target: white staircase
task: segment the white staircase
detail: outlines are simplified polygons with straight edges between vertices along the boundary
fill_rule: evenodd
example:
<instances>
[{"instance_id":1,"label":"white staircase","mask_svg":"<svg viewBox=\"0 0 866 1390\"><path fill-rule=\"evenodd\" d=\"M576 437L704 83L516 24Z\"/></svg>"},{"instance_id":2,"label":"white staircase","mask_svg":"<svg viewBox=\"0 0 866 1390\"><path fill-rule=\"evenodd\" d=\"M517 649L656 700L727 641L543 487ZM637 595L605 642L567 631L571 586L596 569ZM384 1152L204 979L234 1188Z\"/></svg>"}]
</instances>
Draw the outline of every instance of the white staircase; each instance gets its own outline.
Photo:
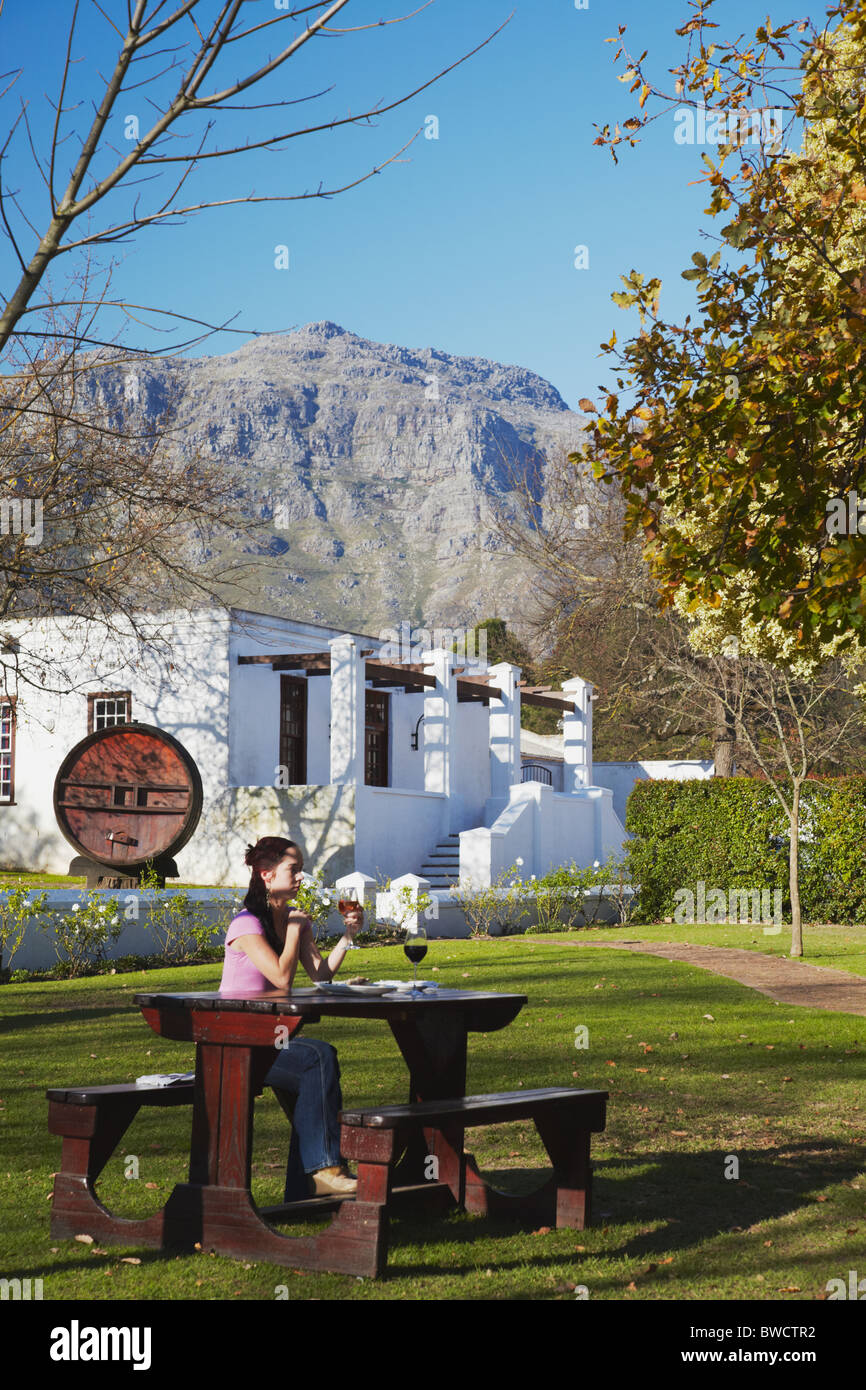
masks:
<instances>
[{"instance_id":1,"label":"white staircase","mask_svg":"<svg viewBox=\"0 0 866 1390\"><path fill-rule=\"evenodd\" d=\"M459 836L454 832L438 842L418 871L420 876L429 880L431 890L449 891L459 880Z\"/></svg>"}]
</instances>

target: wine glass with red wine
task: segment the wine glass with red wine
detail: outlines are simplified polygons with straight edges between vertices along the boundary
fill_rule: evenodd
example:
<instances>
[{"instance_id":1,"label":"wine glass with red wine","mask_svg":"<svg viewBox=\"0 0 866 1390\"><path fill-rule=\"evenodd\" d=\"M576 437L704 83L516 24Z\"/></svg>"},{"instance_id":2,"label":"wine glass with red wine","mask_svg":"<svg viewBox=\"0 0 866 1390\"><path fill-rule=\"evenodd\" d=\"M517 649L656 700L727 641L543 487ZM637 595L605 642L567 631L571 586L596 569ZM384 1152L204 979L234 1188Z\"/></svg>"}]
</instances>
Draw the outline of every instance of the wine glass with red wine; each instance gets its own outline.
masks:
<instances>
[{"instance_id":1,"label":"wine glass with red wine","mask_svg":"<svg viewBox=\"0 0 866 1390\"><path fill-rule=\"evenodd\" d=\"M427 934L425 928L420 926L408 932L404 946L404 953L413 965L414 973L412 994L414 998L421 992L417 990L417 965L425 956L427 952Z\"/></svg>"},{"instance_id":2,"label":"wine glass with red wine","mask_svg":"<svg viewBox=\"0 0 866 1390\"><path fill-rule=\"evenodd\" d=\"M345 920L348 915L359 911L363 911L363 905L358 902L353 895L355 890L350 889L345 891L338 901L337 907L340 914ZM362 949L357 946L352 938L349 938L347 950L357 950Z\"/></svg>"}]
</instances>

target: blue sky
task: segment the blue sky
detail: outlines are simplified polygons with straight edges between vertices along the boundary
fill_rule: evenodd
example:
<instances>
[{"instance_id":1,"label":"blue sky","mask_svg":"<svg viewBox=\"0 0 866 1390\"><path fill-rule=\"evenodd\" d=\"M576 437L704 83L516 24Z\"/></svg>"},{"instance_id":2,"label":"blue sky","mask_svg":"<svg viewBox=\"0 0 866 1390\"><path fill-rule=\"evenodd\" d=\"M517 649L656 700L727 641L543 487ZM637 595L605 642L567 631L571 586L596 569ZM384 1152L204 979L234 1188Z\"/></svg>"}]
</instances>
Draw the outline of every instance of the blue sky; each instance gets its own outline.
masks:
<instances>
[{"instance_id":1,"label":"blue sky","mask_svg":"<svg viewBox=\"0 0 866 1390\"><path fill-rule=\"evenodd\" d=\"M273 101L332 88L327 94L288 113L294 123L316 123L404 95L484 39L514 11L503 32L469 61L371 127L351 127L290 141L279 150L208 163L190 186L191 200L335 187L380 164L421 129L404 158L359 187L334 199L227 207L140 234L134 242L115 246L114 295L218 322L231 318L250 331L286 331L314 320L331 319L367 338L521 364L551 380L571 406L612 378L598 347L614 327L621 341L631 330L632 318L613 306L609 295L632 268L663 279L661 310L668 319L681 319L693 304L693 287L679 278L701 241L706 188L689 184L700 177L700 147L676 144L672 113L656 122L636 149L622 149L617 167L607 150L592 145L597 124L629 117L634 99L617 79L609 37L623 23L630 52L649 48L651 70L660 77L684 56L685 44L673 31L691 15L684 0L591 0L584 11L565 0L438 0L409 22L313 41L252 99ZM0 20L0 73L21 66L25 72L0 109L0 128L7 131L19 95L27 99L37 148L46 138L52 116L43 94L56 91L71 7L67 0L9 0ZM82 0L70 97L83 102L66 127L81 131L119 41L95 7ZM3 169L38 229L44 226L47 196L20 137ZM747 0L716 0L719 39L752 32L767 10ZM410 11L413 0L353 0L335 23L349 27ZM141 91L120 97L110 129L116 148L126 154L125 122L133 114L144 126L151 112ZM286 129L286 112L224 113L222 131ZM194 351L226 352L246 339L223 332ZM7 248L0 250L0 287L6 294L17 277ZM171 341L142 327L126 340L149 349ZM104 0L105 13L125 20L127 0ZM249 5L256 19L276 13L270 0ZM574 249L588 247L589 269L574 268ZM62 185L76 146L72 139L63 148ZM258 55L274 48L277 25L259 42ZM276 269L276 247L288 246L289 269ZM795 18L792 8L774 7L774 23ZM438 118L438 140L423 134L429 116ZM149 205L161 184L136 189ZM32 253L34 239L25 231L21 249Z\"/></svg>"}]
</instances>

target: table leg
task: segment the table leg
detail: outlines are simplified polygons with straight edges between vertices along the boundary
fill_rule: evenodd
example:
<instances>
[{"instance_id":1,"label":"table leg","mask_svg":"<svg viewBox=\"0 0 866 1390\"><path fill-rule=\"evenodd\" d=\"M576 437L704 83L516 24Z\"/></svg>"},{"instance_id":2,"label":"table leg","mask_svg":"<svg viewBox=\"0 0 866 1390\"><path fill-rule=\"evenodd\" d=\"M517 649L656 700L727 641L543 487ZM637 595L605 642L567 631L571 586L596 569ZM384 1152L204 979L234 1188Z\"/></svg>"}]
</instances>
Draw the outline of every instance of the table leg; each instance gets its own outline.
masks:
<instances>
[{"instance_id":1,"label":"table leg","mask_svg":"<svg viewBox=\"0 0 866 1390\"><path fill-rule=\"evenodd\" d=\"M384 1207L374 1200L377 1194L359 1191L358 1199L341 1203L327 1231L304 1238L285 1236L261 1219L250 1192L253 1094L266 1071L260 1054L266 1050L268 1066L274 1061L269 1049L203 1042L198 1045L195 1110L189 1184L176 1187L173 1200L185 1210L199 1215L202 1248L233 1257L268 1261L285 1266L309 1268L376 1277L384 1272L387 1249L387 1220Z\"/></svg>"},{"instance_id":2,"label":"table leg","mask_svg":"<svg viewBox=\"0 0 866 1390\"><path fill-rule=\"evenodd\" d=\"M409 1103L450 1098L465 1095L467 1060L467 1032L462 1013L437 1011L435 1017L419 1015L408 1021L391 1020L391 1028L410 1071ZM395 1170L394 1182L404 1184L437 1180L447 1184L457 1204L462 1206L464 1193L463 1152L464 1127L453 1123L438 1129L427 1129L410 1137L406 1151Z\"/></svg>"}]
</instances>

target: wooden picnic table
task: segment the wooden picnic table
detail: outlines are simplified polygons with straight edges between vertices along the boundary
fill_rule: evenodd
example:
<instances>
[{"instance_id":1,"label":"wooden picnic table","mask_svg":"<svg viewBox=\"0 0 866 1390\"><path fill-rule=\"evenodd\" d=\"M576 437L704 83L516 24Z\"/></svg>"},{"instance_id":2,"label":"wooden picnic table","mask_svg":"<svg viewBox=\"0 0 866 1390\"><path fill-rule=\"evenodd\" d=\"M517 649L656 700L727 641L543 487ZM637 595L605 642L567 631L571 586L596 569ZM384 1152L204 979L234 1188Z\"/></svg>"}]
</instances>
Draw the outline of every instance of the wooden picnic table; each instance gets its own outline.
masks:
<instances>
[{"instance_id":1,"label":"wooden picnic table","mask_svg":"<svg viewBox=\"0 0 866 1390\"><path fill-rule=\"evenodd\" d=\"M512 1022L527 1001L526 995L443 989L410 998L404 993L379 996L336 996L311 988L295 988L288 992L272 990L252 995L205 992L134 995L148 1024L161 1036L197 1044L189 1181L176 1187L165 1210L163 1242L195 1243L223 1254L299 1267L357 1271L360 1249L369 1243L369 1214L362 1203L329 1197L258 1210L251 1194L253 1102L274 1059L274 1047L307 1024L327 1017L380 1019L388 1023L410 1071L409 1102L427 1102L465 1096L468 1034L501 1030ZM460 1173L440 1171L440 1181L425 1180L424 1163L436 1125L416 1135L394 1172L394 1187L388 1199L389 1210L422 1205L453 1205L461 1200ZM308 1237L289 1237L276 1230L268 1221L315 1209L336 1211L328 1230Z\"/></svg>"}]
</instances>

